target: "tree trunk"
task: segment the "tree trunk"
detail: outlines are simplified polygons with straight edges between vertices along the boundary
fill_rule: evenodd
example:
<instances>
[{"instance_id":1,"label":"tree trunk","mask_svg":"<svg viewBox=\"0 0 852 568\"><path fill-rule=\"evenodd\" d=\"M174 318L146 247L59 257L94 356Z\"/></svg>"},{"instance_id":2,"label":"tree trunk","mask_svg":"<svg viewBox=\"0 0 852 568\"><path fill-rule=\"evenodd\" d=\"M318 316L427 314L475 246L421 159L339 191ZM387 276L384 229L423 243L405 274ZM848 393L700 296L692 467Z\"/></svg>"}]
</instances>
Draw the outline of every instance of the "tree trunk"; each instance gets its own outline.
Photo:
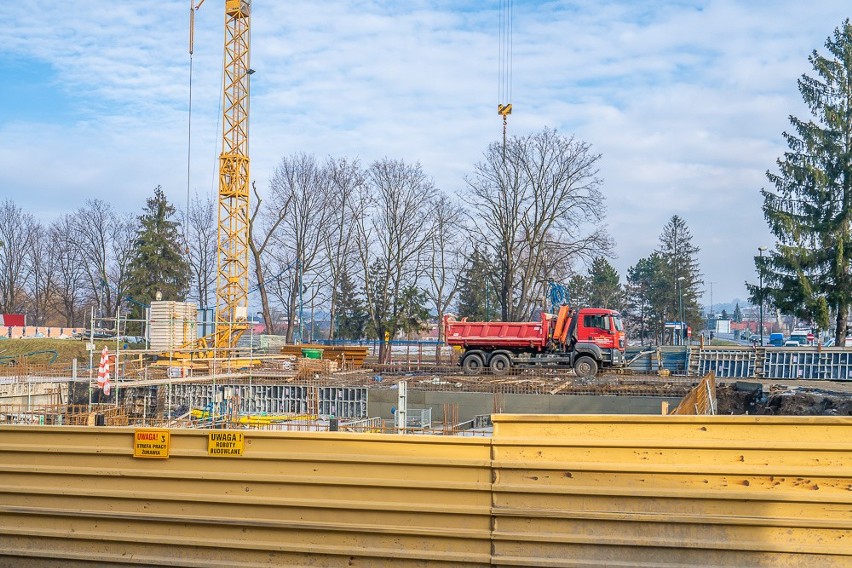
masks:
<instances>
[{"instance_id":1,"label":"tree trunk","mask_svg":"<svg viewBox=\"0 0 852 568\"><path fill-rule=\"evenodd\" d=\"M844 304L838 305L836 321L836 326L835 345L838 347L842 347L845 345L845 341L847 329L848 305Z\"/></svg>"}]
</instances>

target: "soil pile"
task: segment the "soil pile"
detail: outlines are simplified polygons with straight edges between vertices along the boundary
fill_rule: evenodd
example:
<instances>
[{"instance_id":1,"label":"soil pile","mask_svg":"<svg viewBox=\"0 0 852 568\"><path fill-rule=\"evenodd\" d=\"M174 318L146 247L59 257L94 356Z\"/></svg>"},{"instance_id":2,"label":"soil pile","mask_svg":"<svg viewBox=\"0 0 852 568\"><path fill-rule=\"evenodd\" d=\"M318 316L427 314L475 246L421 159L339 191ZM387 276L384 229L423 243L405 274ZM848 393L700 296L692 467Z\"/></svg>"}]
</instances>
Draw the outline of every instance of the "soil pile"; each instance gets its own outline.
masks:
<instances>
[{"instance_id":1,"label":"soil pile","mask_svg":"<svg viewBox=\"0 0 852 568\"><path fill-rule=\"evenodd\" d=\"M781 385L772 385L767 390L758 383L739 382L732 385L717 385L718 414L787 415L852 416L852 395L809 388L791 388Z\"/></svg>"}]
</instances>

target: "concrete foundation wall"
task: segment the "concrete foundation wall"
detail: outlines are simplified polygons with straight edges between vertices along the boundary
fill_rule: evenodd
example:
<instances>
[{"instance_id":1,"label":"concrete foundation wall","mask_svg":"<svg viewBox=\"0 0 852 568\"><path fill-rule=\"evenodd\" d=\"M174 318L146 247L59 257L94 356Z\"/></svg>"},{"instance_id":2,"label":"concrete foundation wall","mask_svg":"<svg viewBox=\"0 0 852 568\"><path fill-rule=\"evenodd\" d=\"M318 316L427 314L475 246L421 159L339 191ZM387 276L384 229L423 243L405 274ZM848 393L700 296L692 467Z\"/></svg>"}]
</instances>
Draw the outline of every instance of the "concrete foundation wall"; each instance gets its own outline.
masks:
<instances>
[{"instance_id":1,"label":"concrete foundation wall","mask_svg":"<svg viewBox=\"0 0 852 568\"><path fill-rule=\"evenodd\" d=\"M442 417L444 404L458 404L458 421L472 420L476 415L491 414L495 412L525 414L648 414L657 415L661 413L661 402L668 401L671 407L676 406L680 399L676 397L572 395L494 394L490 393L442 392L408 390L409 408L422 408L431 407L433 420L438 420ZM368 416L389 419L393 417L390 409L397 407L398 390L370 389L368 399Z\"/></svg>"}]
</instances>

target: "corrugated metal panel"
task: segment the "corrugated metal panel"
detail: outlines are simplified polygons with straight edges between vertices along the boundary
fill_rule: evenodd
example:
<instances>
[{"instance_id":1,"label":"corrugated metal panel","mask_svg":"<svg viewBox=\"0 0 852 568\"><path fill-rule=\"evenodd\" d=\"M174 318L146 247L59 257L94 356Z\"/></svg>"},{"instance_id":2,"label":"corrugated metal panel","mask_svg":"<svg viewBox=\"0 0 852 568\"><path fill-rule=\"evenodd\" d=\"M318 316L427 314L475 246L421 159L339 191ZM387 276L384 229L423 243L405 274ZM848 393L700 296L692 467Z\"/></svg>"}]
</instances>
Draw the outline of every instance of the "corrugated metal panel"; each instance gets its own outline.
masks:
<instances>
[{"instance_id":1,"label":"corrugated metal panel","mask_svg":"<svg viewBox=\"0 0 852 568\"><path fill-rule=\"evenodd\" d=\"M240 458L208 457L206 431L172 430L171 458L163 460L132 459L132 428L0 427L0 564L34 565L54 559L63 566L99 561L115 565L210 566L697 566L812 566L852 566L852 417L687 417L495 415L493 439L317 433L246 432L246 454Z\"/></svg>"},{"instance_id":2,"label":"corrugated metal panel","mask_svg":"<svg viewBox=\"0 0 852 568\"><path fill-rule=\"evenodd\" d=\"M639 417L496 415L494 419L494 566L703 566L783 566L852 567L852 418L826 417Z\"/></svg>"},{"instance_id":3,"label":"corrugated metal panel","mask_svg":"<svg viewBox=\"0 0 852 568\"><path fill-rule=\"evenodd\" d=\"M490 440L404 436L247 432L245 455L240 458L219 458L207 456L207 432L171 430L171 458L152 460L132 458L133 429L26 427L0 427L0 564L18 556L33 564L43 559L96 560L116 565L217 566L425 566L489 566L490 557Z\"/></svg>"},{"instance_id":4,"label":"corrugated metal panel","mask_svg":"<svg viewBox=\"0 0 852 568\"><path fill-rule=\"evenodd\" d=\"M656 373L661 369L666 369L676 374L683 374L686 372L687 358L687 348L678 346L644 347L632 346L625 349L625 357L628 361L632 359L641 352L646 350L655 349L657 352L638 358L629 365L629 368L638 373Z\"/></svg>"},{"instance_id":5,"label":"corrugated metal panel","mask_svg":"<svg viewBox=\"0 0 852 568\"><path fill-rule=\"evenodd\" d=\"M197 305L193 303L168 301L155 301L151 303L150 312L149 340L151 349L165 351L178 349L197 339Z\"/></svg>"},{"instance_id":6,"label":"corrugated metal panel","mask_svg":"<svg viewBox=\"0 0 852 568\"><path fill-rule=\"evenodd\" d=\"M667 346L659 347L659 355L653 354L639 358L628 366L636 373L657 373L662 367L676 374L687 373L694 376L700 376L713 370L718 378L755 378L811 380L852 380L852 350L844 348L825 348L809 346L787 347L706 346L692 345L691 347ZM626 358L630 360L641 351L641 347L632 346L626 349Z\"/></svg>"},{"instance_id":7,"label":"corrugated metal panel","mask_svg":"<svg viewBox=\"0 0 852 568\"><path fill-rule=\"evenodd\" d=\"M716 382L715 374L711 371L703 377L699 383L684 396L676 408L670 412L663 414L678 415L717 415Z\"/></svg>"}]
</instances>

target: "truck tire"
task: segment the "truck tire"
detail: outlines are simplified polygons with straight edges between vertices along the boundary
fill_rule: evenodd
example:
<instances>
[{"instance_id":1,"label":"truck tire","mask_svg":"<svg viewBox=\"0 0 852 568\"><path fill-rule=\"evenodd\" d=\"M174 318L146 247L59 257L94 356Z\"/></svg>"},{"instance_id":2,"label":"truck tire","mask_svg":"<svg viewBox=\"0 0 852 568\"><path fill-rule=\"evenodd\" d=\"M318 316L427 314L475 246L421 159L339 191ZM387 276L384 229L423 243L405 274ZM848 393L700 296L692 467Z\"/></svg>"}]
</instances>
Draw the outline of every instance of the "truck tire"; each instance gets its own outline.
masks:
<instances>
[{"instance_id":1,"label":"truck tire","mask_svg":"<svg viewBox=\"0 0 852 568\"><path fill-rule=\"evenodd\" d=\"M506 355L502 353L497 353L490 358L489 367L492 373L493 374L499 376L508 374L511 370L512 366L510 358Z\"/></svg>"},{"instance_id":2,"label":"truck tire","mask_svg":"<svg viewBox=\"0 0 852 568\"><path fill-rule=\"evenodd\" d=\"M461 364L464 374L469 375L476 375L480 373L484 365L484 362L480 355L475 353L464 356Z\"/></svg>"},{"instance_id":3,"label":"truck tire","mask_svg":"<svg viewBox=\"0 0 852 568\"><path fill-rule=\"evenodd\" d=\"M598 371L598 366L596 361L591 356L582 356L577 358L574 364L574 370L577 376L583 378L591 378L595 377Z\"/></svg>"}]
</instances>

